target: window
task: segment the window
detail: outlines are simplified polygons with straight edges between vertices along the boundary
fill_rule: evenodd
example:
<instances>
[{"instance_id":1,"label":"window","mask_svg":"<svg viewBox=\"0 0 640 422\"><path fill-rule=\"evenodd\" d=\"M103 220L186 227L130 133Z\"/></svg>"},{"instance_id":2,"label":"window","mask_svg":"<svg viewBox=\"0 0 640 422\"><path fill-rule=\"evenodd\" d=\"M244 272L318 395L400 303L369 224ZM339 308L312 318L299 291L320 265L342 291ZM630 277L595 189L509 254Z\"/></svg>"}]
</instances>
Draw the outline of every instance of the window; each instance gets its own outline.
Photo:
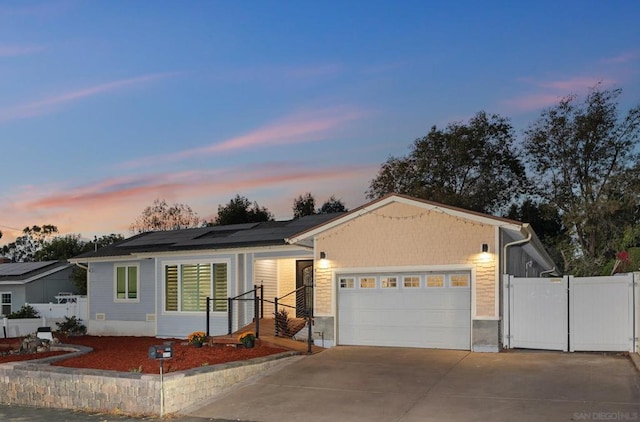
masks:
<instances>
[{"instance_id":1,"label":"window","mask_svg":"<svg viewBox=\"0 0 640 422\"><path fill-rule=\"evenodd\" d=\"M406 288L419 288L420 286L420 277L418 276L404 276L403 279L403 286Z\"/></svg>"},{"instance_id":2,"label":"window","mask_svg":"<svg viewBox=\"0 0 640 422\"><path fill-rule=\"evenodd\" d=\"M128 300L138 300L138 266L127 266L123 265L121 266L116 266L115 270L116 286L116 293L115 297L117 301Z\"/></svg>"},{"instance_id":3,"label":"window","mask_svg":"<svg viewBox=\"0 0 640 422\"><path fill-rule=\"evenodd\" d=\"M340 278L339 283L340 288L347 289L353 289L355 286L355 282L354 278Z\"/></svg>"},{"instance_id":4,"label":"window","mask_svg":"<svg viewBox=\"0 0 640 422\"><path fill-rule=\"evenodd\" d=\"M359 284L360 288L364 289L375 288L376 286L376 281L375 277L363 277L359 279Z\"/></svg>"},{"instance_id":5,"label":"window","mask_svg":"<svg viewBox=\"0 0 640 422\"><path fill-rule=\"evenodd\" d=\"M451 275L450 276L450 286L453 287L469 287L469 275L467 274L453 274Z\"/></svg>"},{"instance_id":6,"label":"window","mask_svg":"<svg viewBox=\"0 0 640 422\"><path fill-rule=\"evenodd\" d=\"M227 296L228 276L226 263L199 263L197 264L189 264L169 265L165 266L165 311L191 312L206 311L206 297L213 298L211 307L212 311L227 311Z\"/></svg>"},{"instance_id":7,"label":"window","mask_svg":"<svg viewBox=\"0 0 640 422\"><path fill-rule=\"evenodd\" d=\"M8 292L10 293L1 293L0 314L7 316L12 313L12 293Z\"/></svg>"},{"instance_id":8,"label":"window","mask_svg":"<svg viewBox=\"0 0 640 422\"><path fill-rule=\"evenodd\" d=\"M429 287L444 287L444 275L428 275L426 279L426 286Z\"/></svg>"},{"instance_id":9,"label":"window","mask_svg":"<svg viewBox=\"0 0 640 422\"><path fill-rule=\"evenodd\" d=\"M382 277L381 280L381 287L384 288L396 288L398 284L397 281L397 277L393 276L395 277Z\"/></svg>"}]
</instances>

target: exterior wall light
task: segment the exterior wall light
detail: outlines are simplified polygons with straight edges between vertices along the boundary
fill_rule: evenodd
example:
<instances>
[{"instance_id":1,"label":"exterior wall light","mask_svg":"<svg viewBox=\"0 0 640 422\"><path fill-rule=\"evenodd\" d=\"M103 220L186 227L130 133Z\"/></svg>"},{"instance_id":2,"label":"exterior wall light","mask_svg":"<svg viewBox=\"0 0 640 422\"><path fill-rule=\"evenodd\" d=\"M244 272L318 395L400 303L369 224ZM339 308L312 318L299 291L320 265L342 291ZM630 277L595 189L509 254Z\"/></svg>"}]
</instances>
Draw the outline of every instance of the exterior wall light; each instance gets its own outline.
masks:
<instances>
[{"instance_id":1,"label":"exterior wall light","mask_svg":"<svg viewBox=\"0 0 640 422\"><path fill-rule=\"evenodd\" d=\"M326 253L323 251L321 251L320 254L320 259L326 259Z\"/></svg>"},{"instance_id":2,"label":"exterior wall light","mask_svg":"<svg viewBox=\"0 0 640 422\"><path fill-rule=\"evenodd\" d=\"M489 249L489 245L487 243L483 243L482 246L481 251L482 249L482 253L488 253Z\"/></svg>"}]
</instances>

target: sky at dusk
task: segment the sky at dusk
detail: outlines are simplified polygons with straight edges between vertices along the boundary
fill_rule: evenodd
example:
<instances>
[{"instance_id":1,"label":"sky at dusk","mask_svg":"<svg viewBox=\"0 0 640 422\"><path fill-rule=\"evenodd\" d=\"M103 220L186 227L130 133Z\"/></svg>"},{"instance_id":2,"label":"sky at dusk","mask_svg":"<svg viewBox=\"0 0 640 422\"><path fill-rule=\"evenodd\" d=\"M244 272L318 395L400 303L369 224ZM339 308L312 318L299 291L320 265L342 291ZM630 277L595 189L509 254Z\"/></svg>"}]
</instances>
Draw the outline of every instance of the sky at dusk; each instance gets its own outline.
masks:
<instances>
[{"instance_id":1,"label":"sky at dusk","mask_svg":"<svg viewBox=\"0 0 640 422\"><path fill-rule=\"evenodd\" d=\"M128 227L155 198L188 205L204 219L213 219L219 206L239 194L268 208L279 219L291 219L293 198L310 191L320 205L333 194L352 209L364 203L369 182L387 157L406 155L414 139L424 136L431 127L467 119L481 110L509 117L519 135L546 108L568 94L583 94L600 81L606 88L623 88L620 104L623 111L640 102L640 1L588 1L482 2L388 1L108 1L88 0L0 1L0 229L4 235L0 244L11 242L25 226L55 224L62 234L79 233L85 238L111 233L130 235Z\"/></svg>"}]
</instances>

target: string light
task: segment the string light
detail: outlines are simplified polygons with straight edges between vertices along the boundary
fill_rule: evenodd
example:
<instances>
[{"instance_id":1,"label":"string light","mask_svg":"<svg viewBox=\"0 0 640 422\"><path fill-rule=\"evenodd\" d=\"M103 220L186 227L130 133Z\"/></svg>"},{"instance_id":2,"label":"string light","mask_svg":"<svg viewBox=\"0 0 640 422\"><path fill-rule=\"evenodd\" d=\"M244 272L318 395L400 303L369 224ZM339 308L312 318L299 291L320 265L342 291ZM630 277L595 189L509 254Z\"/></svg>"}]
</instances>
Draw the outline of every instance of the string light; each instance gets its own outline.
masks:
<instances>
[{"instance_id":1,"label":"string light","mask_svg":"<svg viewBox=\"0 0 640 422\"><path fill-rule=\"evenodd\" d=\"M397 221L419 220L426 216L433 214L445 215L460 223L467 225L482 226L486 226L486 223L478 222L453 215L438 207L436 207L430 210L425 210L415 214L404 216L389 215L378 211L371 211L358 215L357 217L367 214L386 220L387 219ZM317 240L325 240L339 235L349 228L352 224L354 220L353 219L335 229L331 229L331 233L323 236L319 236Z\"/></svg>"}]
</instances>

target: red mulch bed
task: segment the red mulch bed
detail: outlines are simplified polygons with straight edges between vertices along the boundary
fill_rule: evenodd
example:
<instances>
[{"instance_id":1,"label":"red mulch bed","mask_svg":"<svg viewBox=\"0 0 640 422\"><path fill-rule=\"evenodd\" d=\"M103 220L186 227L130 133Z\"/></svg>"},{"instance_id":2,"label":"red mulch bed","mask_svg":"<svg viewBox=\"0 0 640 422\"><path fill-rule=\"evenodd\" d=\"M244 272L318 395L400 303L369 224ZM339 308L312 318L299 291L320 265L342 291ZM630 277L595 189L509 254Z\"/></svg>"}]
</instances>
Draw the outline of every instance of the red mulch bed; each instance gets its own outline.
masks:
<instances>
[{"instance_id":1,"label":"red mulch bed","mask_svg":"<svg viewBox=\"0 0 640 422\"><path fill-rule=\"evenodd\" d=\"M173 341L173 357L164 361L163 372L172 372L233 361L240 361L283 352L287 350L257 343L253 349L238 348L222 345L209 346L204 344L200 349L188 344L184 340L143 337L79 336L77 337L60 338L62 343L83 345L93 348L93 352L77 357L56 362L51 365L78 368L87 368L111 370L126 372L140 372L148 374L159 374L159 362L148 358L148 350L150 346L161 345L167 341ZM25 355L0 356L0 363L35 359L67 353L68 352L48 352ZM19 344L20 339L0 339L0 344Z\"/></svg>"}]
</instances>

